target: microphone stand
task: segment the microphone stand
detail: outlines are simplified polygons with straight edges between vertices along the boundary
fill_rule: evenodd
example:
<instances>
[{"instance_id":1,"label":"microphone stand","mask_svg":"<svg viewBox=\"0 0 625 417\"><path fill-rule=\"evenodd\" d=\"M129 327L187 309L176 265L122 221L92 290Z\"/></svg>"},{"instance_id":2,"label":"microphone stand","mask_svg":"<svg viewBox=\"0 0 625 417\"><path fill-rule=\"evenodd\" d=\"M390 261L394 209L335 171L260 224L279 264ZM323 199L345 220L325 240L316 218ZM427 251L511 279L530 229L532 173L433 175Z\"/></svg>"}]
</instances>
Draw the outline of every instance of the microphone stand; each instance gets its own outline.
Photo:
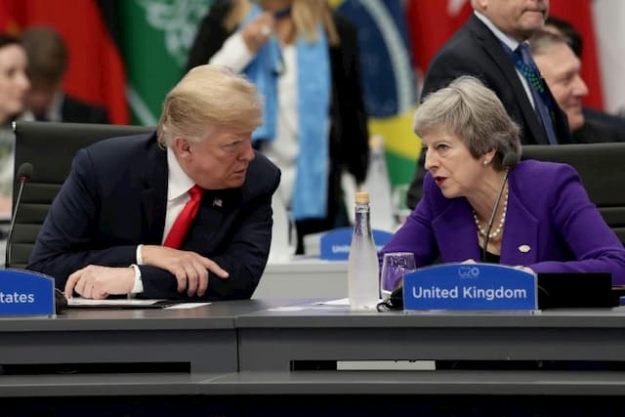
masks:
<instances>
[{"instance_id":1,"label":"microphone stand","mask_svg":"<svg viewBox=\"0 0 625 417\"><path fill-rule=\"evenodd\" d=\"M15 206L10 223L9 230L6 243L6 249L5 256L6 254L5 264L7 267L11 265L12 257L12 240L15 226L17 218L18 211L21 201L24 188L26 183L32 175L32 166L29 162L21 165L18 171L19 177L20 184L17 197L15 200Z\"/></svg>"},{"instance_id":2,"label":"microphone stand","mask_svg":"<svg viewBox=\"0 0 625 417\"><path fill-rule=\"evenodd\" d=\"M490 238L490 232L493 226L495 216L501 200L505 186L508 180L509 173L509 169L507 168L504 178L500 187L498 195L496 199L494 207L490 215L487 226L486 233L484 237L484 244L482 250L482 262L486 262L486 257L487 249Z\"/></svg>"}]
</instances>

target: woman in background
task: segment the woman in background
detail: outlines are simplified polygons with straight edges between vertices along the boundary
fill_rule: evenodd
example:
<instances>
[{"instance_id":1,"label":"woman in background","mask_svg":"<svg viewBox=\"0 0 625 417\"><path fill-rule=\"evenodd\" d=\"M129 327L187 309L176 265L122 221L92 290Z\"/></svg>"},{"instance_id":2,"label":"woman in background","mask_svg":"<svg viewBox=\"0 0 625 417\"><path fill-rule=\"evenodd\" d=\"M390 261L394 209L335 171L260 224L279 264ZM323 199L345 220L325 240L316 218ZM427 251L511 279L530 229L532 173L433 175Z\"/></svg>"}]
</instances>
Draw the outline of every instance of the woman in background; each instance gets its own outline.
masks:
<instances>
[{"instance_id":1,"label":"woman in background","mask_svg":"<svg viewBox=\"0 0 625 417\"><path fill-rule=\"evenodd\" d=\"M8 34L0 34L0 219L9 219L11 214L11 203L13 183L14 155L14 137L10 123L25 110L26 95L30 87L30 83L26 74L27 62L26 52L20 44L18 39Z\"/></svg>"},{"instance_id":2,"label":"woman in background","mask_svg":"<svg viewBox=\"0 0 625 417\"><path fill-rule=\"evenodd\" d=\"M364 183L369 158L368 135L361 83L356 32L348 22L334 15L324 0L265 0L253 3L247 0L216 1L201 24L189 57L188 68L207 63L220 64L246 74L255 84L264 98L264 123L254 134L255 145L282 169L282 179L278 194L296 222L298 238L297 253L303 253L302 239L303 235L348 225L341 189L341 175L345 169L354 176L357 183Z\"/></svg>"},{"instance_id":3,"label":"woman in background","mask_svg":"<svg viewBox=\"0 0 625 417\"><path fill-rule=\"evenodd\" d=\"M444 262L458 262L482 259L487 262L526 267L536 272L611 272L614 284L625 284L625 249L588 197L576 171L570 165L529 160L518 163L521 151L518 126L511 120L497 96L474 77L463 76L457 79L449 86L427 96L416 112L413 130L421 137L426 153L424 191L423 198L401 228L381 252L414 252L417 267L431 264L439 257ZM489 230L488 223L492 216L492 226Z\"/></svg>"}]
</instances>

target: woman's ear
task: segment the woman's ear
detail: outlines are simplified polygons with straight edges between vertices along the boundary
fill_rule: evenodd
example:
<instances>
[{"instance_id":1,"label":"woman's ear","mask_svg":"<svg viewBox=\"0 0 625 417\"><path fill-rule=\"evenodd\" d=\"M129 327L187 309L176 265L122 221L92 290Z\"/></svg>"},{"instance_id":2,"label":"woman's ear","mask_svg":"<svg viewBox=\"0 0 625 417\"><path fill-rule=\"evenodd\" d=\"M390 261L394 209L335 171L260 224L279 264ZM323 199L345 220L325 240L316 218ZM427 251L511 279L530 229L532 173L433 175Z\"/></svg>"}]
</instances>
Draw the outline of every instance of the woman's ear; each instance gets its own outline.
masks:
<instances>
[{"instance_id":1,"label":"woman's ear","mask_svg":"<svg viewBox=\"0 0 625 417\"><path fill-rule=\"evenodd\" d=\"M496 152L495 148L491 148L491 149L482 155L482 162L485 166L486 165L490 164L493 160L496 154Z\"/></svg>"}]
</instances>

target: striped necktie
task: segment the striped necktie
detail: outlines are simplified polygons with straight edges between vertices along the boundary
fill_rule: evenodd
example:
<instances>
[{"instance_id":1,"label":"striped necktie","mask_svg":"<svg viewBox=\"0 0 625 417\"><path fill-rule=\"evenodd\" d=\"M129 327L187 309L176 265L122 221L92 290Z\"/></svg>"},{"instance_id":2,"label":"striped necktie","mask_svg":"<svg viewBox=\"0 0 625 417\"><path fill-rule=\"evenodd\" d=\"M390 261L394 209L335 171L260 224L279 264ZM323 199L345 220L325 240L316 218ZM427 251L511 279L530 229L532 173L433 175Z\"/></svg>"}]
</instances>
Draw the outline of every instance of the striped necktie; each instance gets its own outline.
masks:
<instances>
[{"instance_id":1,"label":"striped necktie","mask_svg":"<svg viewBox=\"0 0 625 417\"><path fill-rule=\"evenodd\" d=\"M516 67L526 80L528 82L533 99L535 108L543 127L547 135L548 140L550 144L559 144L556 136L553 122L553 104L550 99L548 94L546 85L529 51L528 43L521 43L513 53L516 57L515 62Z\"/></svg>"}]
</instances>

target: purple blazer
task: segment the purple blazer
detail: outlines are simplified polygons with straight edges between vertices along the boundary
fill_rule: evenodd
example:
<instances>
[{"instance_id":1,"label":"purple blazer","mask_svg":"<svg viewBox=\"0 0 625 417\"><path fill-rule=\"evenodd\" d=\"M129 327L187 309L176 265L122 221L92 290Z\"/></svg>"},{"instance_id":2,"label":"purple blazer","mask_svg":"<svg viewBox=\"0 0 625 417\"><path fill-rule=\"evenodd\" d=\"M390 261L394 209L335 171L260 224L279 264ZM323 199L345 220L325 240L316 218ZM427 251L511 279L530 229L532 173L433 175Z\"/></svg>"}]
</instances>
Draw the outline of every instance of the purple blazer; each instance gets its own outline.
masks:
<instances>
[{"instance_id":1,"label":"purple blazer","mask_svg":"<svg viewBox=\"0 0 625 417\"><path fill-rule=\"evenodd\" d=\"M605 222L593 203L589 199L576 171L569 165L529 160L521 162L509 174L509 196L500 259L501 264L528 266L536 272L608 272L612 274L614 284L625 284L625 249L618 238ZM465 198L446 199L428 172L425 178L422 199L406 221L380 253L405 251L414 253L417 266L429 265L439 258L444 262L461 262L468 259L479 260L481 251L478 243L477 232L471 206Z\"/></svg>"}]
</instances>

